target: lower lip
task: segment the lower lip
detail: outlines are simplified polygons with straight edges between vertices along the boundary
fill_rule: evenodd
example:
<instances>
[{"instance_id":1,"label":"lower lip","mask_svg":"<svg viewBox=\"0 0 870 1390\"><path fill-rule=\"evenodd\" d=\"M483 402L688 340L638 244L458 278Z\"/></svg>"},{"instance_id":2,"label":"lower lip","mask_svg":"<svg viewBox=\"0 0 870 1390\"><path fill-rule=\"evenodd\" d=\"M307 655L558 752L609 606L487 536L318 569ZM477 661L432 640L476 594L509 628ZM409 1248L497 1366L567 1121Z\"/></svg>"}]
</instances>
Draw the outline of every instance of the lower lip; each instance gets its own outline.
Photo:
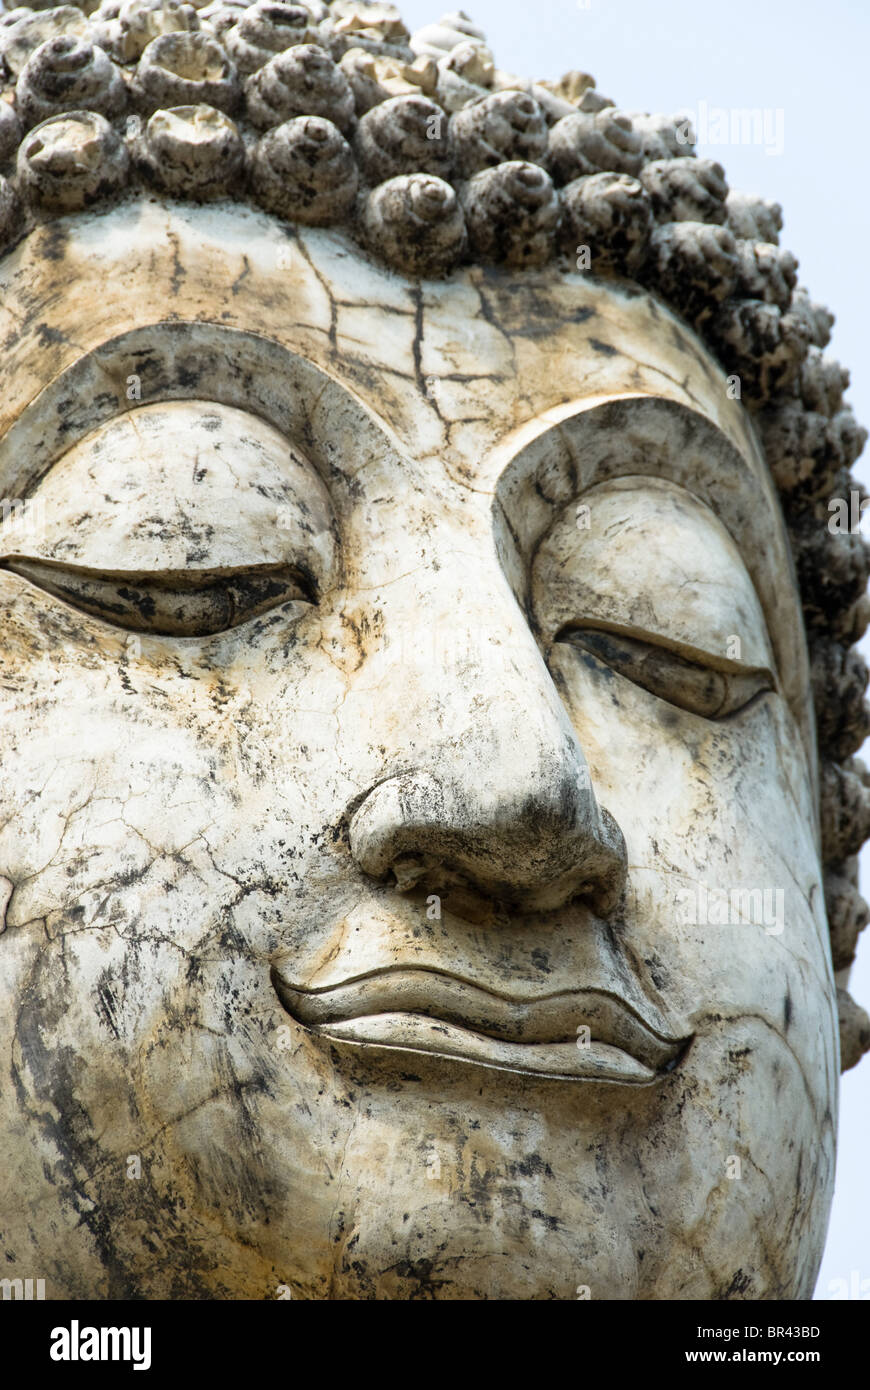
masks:
<instances>
[{"instance_id":1,"label":"lower lip","mask_svg":"<svg viewBox=\"0 0 870 1390\"><path fill-rule=\"evenodd\" d=\"M593 1080L638 1085L650 1084L662 1076L623 1051L607 1044L592 1042L585 1046L573 1043L529 1044L506 1043L469 1030L420 1015L398 1012L366 1016L316 1026L304 1025L316 1035L359 1048L397 1051L448 1058L493 1069L560 1080Z\"/></svg>"}]
</instances>

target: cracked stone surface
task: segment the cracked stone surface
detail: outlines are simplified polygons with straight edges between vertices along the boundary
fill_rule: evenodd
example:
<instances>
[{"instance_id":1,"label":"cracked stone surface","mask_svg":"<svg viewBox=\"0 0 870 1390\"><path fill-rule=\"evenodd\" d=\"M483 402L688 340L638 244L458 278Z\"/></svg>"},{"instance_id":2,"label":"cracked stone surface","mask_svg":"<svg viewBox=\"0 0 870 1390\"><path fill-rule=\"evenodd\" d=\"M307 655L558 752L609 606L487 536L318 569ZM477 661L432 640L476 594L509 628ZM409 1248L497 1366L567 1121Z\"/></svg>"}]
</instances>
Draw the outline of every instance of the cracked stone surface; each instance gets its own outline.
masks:
<instances>
[{"instance_id":1,"label":"cracked stone surface","mask_svg":"<svg viewBox=\"0 0 870 1390\"><path fill-rule=\"evenodd\" d=\"M368 260L340 230L289 229L243 206L169 206L144 198L37 228L0 266L0 466L5 496L29 500L0 527L2 762L0 766L0 979L0 1142L5 1174L0 1223L5 1275L45 1276L48 1297L242 1298L379 1299L619 1299L810 1298L833 1189L838 1060L836 994L821 881L816 754L801 607L778 500L749 418L700 340L648 293L559 271L466 267L447 282L407 281Z\"/></svg>"}]
</instances>

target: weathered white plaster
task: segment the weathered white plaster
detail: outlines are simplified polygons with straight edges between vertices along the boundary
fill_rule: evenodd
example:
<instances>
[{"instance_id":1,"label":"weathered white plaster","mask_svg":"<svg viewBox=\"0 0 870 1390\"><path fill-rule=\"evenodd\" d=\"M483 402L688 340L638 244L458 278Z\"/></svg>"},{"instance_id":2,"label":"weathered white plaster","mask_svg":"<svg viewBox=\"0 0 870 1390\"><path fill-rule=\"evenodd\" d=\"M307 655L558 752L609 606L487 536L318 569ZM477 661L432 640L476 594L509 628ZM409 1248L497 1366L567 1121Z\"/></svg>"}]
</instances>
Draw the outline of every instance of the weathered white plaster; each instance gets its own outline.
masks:
<instances>
[{"instance_id":1,"label":"weathered white plaster","mask_svg":"<svg viewBox=\"0 0 870 1390\"><path fill-rule=\"evenodd\" d=\"M13 886L2 936L0 1131L6 1171L5 1242L23 1268L44 1270L52 1295L270 1297L281 1283L303 1298L572 1298L582 1285L596 1298L809 1297L820 1257L832 1187L838 1058L834 989L821 888L807 672L797 595L776 498L747 418L698 340L644 294L553 271L468 271L422 289L369 262L338 232L288 233L264 215L228 206L171 208L146 200L39 230L0 266L0 333L6 343L0 460L6 489L41 505L0 529L0 600L3 604L0 872ZM245 619L240 581L268 565L301 582ZM204 581L235 588L232 626L213 631L218 597L192 603ZM732 920L732 892L760 892L760 912ZM710 684L732 702L723 718L698 712Z\"/></svg>"}]
</instances>

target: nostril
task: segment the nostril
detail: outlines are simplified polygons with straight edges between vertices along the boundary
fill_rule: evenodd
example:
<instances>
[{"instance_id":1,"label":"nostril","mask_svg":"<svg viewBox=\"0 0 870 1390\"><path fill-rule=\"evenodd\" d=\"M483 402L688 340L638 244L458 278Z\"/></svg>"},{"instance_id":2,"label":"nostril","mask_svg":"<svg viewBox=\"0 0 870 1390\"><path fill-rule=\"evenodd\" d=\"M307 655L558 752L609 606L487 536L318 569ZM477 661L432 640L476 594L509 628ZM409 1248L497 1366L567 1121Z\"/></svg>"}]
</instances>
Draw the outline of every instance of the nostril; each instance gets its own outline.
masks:
<instances>
[{"instance_id":1,"label":"nostril","mask_svg":"<svg viewBox=\"0 0 870 1390\"><path fill-rule=\"evenodd\" d=\"M421 856L410 854L398 856L391 866L391 870L394 878L397 890L401 893L409 893L416 887L427 872L427 865Z\"/></svg>"}]
</instances>

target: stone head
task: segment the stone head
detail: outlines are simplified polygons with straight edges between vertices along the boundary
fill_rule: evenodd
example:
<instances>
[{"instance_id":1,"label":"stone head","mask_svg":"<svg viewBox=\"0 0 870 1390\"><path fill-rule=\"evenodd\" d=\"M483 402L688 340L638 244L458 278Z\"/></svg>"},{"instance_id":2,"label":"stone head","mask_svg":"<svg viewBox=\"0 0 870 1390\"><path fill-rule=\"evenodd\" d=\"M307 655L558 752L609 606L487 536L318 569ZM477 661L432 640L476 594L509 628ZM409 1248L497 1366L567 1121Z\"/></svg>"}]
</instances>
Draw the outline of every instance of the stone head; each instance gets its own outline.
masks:
<instances>
[{"instance_id":1,"label":"stone head","mask_svg":"<svg viewBox=\"0 0 870 1390\"><path fill-rule=\"evenodd\" d=\"M864 437L842 400L847 375L823 354L832 319L799 288L776 205L730 193L720 166L696 158L675 120L618 112L581 73L546 86L501 73L472 21L457 13L412 36L388 4L104 4L14 11L0 21L3 398L0 413L3 758L0 763L4 1093L0 1121L17 1204L2 1220L17 1266L39 1265L56 1296L390 1298L804 1298L812 1294L833 1186L838 1071L870 1045L869 1021L844 991L863 911L854 858L870 826L863 765L865 671L850 646L865 628L867 560L860 535L828 524Z\"/></svg>"}]
</instances>

